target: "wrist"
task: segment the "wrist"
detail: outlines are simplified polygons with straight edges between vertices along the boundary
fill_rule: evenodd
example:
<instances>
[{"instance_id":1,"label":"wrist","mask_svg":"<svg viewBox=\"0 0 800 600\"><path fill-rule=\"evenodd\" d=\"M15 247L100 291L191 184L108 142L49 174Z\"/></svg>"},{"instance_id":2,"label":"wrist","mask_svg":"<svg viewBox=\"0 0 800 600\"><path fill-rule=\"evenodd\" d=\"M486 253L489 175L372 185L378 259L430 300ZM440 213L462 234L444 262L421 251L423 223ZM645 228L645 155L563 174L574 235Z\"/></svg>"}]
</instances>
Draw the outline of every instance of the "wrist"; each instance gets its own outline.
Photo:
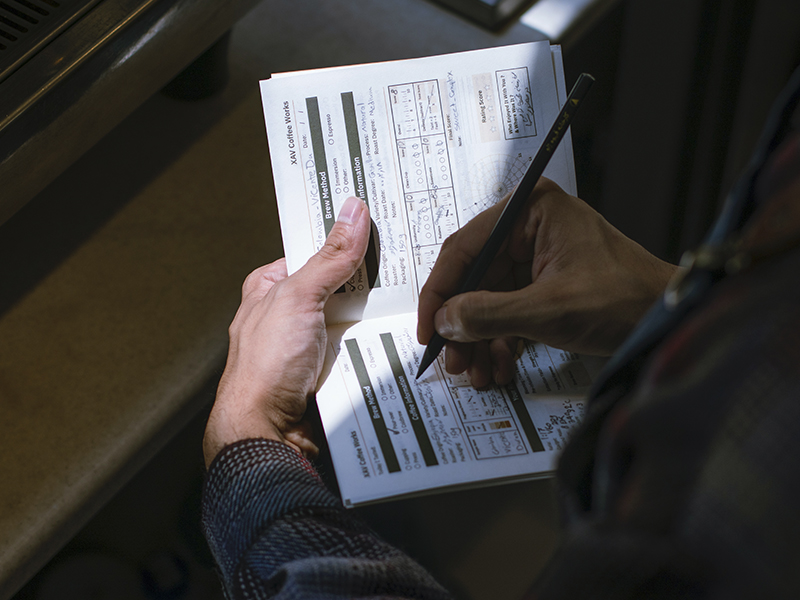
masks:
<instances>
[{"instance_id":1,"label":"wrist","mask_svg":"<svg viewBox=\"0 0 800 600\"><path fill-rule=\"evenodd\" d=\"M285 439L276 426L256 408L248 409L240 405L232 405L218 396L210 414L206 427L203 440L203 452L207 468L216 456L224 447L246 439L266 439L285 443Z\"/></svg>"}]
</instances>

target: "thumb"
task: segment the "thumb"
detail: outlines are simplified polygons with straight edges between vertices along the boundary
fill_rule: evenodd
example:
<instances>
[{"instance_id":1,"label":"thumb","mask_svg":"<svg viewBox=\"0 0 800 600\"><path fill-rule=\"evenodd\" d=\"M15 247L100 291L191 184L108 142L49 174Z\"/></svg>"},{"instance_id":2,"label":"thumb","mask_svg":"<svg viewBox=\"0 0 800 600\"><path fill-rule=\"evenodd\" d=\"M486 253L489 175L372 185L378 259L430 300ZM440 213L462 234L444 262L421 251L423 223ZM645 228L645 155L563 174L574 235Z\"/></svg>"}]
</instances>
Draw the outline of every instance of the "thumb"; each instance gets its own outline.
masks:
<instances>
[{"instance_id":1,"label":"thumb","mask_svg":"<svg viewBox=\"0 0 800 600\"><path fill-rule=\"evenodd\" d=\"M445 339L458 342L470 342L511 336L526 337L530 326L528 322L532 301L529 290L525 289L503 292L479 291L466 293L455 296L447 301L436 313L434 317L435 330Z\"/></svg>"},{"instance_id":2,"label":"thumb","mask_svg":"<svg viewBox=\"0 0 800 600\"><path fill-rule=\"evenodd\" d=\"M370 227L369 212L365 203L357 197L349 197L342 206L336 222L327 237L324 245L296 274L297 278L310 282L319 290L321 300L325 300L351 277L363 260L369 239Z\"/></svg>"}]
</instances>

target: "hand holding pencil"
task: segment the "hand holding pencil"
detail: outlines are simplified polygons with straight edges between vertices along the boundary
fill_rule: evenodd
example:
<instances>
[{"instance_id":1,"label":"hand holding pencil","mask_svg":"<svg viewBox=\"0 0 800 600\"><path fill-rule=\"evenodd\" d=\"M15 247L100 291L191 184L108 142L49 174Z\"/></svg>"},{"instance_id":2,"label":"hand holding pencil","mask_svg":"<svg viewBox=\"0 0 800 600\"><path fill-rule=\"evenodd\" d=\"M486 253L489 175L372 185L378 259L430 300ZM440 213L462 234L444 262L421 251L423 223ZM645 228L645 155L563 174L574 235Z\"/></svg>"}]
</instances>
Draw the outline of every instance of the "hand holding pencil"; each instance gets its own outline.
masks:
<instances>
[{"instance_id":1,"label":"hand holding pencil","mask_svg":"<svg viewBox=\"0 0 800 600\"><path fill-rule=\"evenodd\" d=\"M461 292L463 279L469 273L505 208L505 201L479 215L447 240L419 298L417 340L426 345L437 331L446 341L445 366L449 373L468 372L475 387L507 383L513 376L514 356L519 338L537 340L552 346L581 353L607 355L613 352L665 287L675 267L658 259L611 226L603 217L578 198L569 195L553 182L542 177L523 201L511 228L473 291Z\"/></svg>"},{"instance_id":2,"label":"hand holding pencil","mask_svg":"<svg viewBox=\"0 0 800 600\"><path fill-rule=\"evenodd\" d=\"M494 226L479 252L472 262L468 271L464 272L457 294L476 290L490 265L508 235L525 201L537 183L566 133L572 120L595 79L590 75L584 72L578 79L548 132L542 139L536 154L522 178L506 202ZM446 340L435 331L428 342L416 376L417 380L434 361L444 346Z\"/></svg>"}]
</instances>

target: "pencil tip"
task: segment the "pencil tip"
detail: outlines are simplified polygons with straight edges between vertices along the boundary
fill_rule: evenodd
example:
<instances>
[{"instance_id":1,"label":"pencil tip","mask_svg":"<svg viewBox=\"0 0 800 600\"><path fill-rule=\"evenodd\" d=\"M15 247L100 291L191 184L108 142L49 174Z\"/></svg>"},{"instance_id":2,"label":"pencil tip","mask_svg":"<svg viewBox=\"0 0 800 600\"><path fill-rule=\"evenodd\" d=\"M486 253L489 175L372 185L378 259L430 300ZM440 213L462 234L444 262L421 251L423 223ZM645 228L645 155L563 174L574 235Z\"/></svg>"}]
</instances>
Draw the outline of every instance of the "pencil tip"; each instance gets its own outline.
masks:
<instances>
[{"instance_id":1,"label":"pencil tip","mask_svg":"<svg viewBox=\"0 0 800 600\"><path fill-rule=\"evenodd\" d=\"M419 379L432 363L432 361L429 356L430 352L427 347L420 363L415 379L415 381Z\"/></svg>"},{"instance_id":2,"label":"pencil tip","mask_svg":"<svg viewBox=\"0 0 800 600\"><path fill-rule=\"evenodd\" d=\"M415 381L419 380L423 372L423 363L421 363L419 367L415 377Z\"/></svg>"}]
</instances>

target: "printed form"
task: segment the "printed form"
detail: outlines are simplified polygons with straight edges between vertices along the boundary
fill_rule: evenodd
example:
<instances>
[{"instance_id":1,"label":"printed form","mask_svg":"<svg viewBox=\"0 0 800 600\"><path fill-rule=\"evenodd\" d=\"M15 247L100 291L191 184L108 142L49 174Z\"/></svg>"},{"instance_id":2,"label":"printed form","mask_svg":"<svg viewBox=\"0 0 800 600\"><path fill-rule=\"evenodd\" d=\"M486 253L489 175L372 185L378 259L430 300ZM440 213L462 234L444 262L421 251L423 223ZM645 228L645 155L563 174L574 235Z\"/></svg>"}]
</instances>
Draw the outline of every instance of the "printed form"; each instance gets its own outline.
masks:
<instances>
[{"instance_id":1,"label":"printed form","mask_svg":"<svg viewBox=\"0 0 800 600\"><path fill-rule=\"evenodd\" d=\"M362 267L327 303L329 350L317 400L343 499L348 506L446 487L493 483L551 473L557 452L583 412L583 400L597 365L580 356L528 342L519 360L514 384L479 392L435 364L419 382L414 379L424 348L415 341L417 298L446 238L483 210L507 195L522 177L566 96L559 47L535 43L400 61L281 74L260 83L288 270L294 272L323 245L344 199L355 194L369 205L374 232ZM571 142L567 135L544 173L570 193L576 194Z\"/></svg>"}]
</instances>

